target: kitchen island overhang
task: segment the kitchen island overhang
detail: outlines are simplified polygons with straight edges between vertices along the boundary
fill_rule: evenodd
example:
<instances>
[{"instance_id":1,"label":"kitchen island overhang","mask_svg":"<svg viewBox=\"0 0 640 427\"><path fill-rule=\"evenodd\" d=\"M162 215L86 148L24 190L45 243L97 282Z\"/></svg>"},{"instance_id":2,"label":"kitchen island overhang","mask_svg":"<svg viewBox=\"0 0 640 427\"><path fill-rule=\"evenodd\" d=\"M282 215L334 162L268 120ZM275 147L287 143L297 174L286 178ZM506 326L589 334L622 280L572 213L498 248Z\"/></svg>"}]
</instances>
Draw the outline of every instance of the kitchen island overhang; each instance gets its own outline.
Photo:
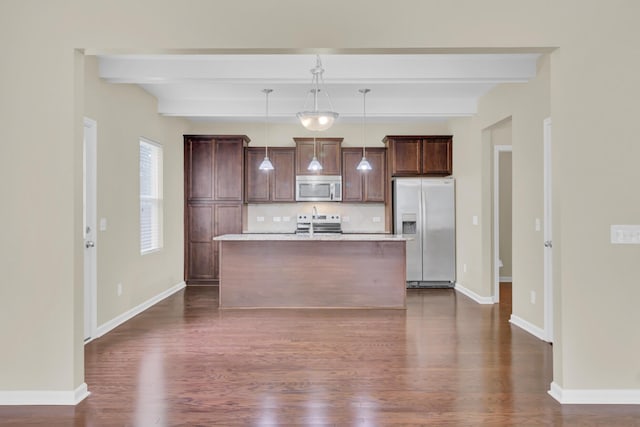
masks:
<instances>
[{"instance_id":1,"label":"kitchen island overhang","mask_svg":"<svg viewBox=\"0 0 640 427\"><path fill-rule=\"evenodd\" d=\"M406 309L406 238L397 235L379 234L299 235L293 234L231 234L213 238L220 243L219 303L221 308L375 308Z\"/></svg>"}]
</instances>

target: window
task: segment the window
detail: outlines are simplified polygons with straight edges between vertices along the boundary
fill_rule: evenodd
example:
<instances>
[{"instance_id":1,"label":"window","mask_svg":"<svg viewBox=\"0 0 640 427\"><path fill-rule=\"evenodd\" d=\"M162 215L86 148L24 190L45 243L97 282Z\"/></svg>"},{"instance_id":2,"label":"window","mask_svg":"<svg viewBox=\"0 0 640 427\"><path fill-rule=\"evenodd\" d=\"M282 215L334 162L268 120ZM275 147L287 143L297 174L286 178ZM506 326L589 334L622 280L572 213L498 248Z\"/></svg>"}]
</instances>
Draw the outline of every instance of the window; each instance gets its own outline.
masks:
<instances>
[{"instance_id":1,"label":"window","mask_svg":"<svg viewBox=\"0 0 640 427\"><path fill-rule=\"evenodd\" d=\"M158 144L147 139L141 138L139 150L140 194L140 244L141 254L145 254L151 252L161 249L163 244L162 239L163 194L162 183L162 147Z\"/></svg>"}]
</instances>

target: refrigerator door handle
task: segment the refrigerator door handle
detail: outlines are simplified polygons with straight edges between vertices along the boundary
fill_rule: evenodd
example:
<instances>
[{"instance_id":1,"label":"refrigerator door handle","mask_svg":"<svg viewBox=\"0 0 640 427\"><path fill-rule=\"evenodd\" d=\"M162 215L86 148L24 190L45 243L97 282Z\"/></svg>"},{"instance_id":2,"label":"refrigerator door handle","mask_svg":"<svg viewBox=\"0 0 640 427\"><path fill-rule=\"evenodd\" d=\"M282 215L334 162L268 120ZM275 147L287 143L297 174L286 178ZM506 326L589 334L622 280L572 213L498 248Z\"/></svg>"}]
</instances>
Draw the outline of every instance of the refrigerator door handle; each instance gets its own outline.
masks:
<instances>
[{"instance_id":1,"label":"refrigerator door handle","mask_svg":"<svg viewBox=\"0 0 640 427\"><path fill-rule=\"evenodd\" d=\"M422 275L422 280L424 280L425 273L424 256L427 250L427 245L426 238L428 229L427 226L427 206L426 193L423 185L421 182L420 191L420 196L421 224L420 223L421 228L420 233L421 245L420 245L422 249L421 253L421 257L422 269L421 267Z\"/></svg>"}]
</instances>

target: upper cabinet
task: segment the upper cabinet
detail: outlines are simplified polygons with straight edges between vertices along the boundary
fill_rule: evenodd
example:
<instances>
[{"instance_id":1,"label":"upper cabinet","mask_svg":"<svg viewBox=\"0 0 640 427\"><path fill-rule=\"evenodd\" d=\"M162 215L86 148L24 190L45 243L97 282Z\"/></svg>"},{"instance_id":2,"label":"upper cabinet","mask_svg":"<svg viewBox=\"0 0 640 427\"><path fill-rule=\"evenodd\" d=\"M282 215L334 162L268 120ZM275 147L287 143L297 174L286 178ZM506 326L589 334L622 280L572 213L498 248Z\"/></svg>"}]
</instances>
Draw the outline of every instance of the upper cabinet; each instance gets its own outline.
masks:
<instances>
[{"instance_id":1,"label":"upper cabinet","mask_svg":"<svg viewBox=\"0 0 640 427\"><path fill-rule=\"evenodd\" d=\"M206 135L185 135L184 139L185 147L185 194L187 201L211 201L241 202L243 198L242 178L243 174L243 152L245 145L249 142L249 138L245 136Z\"/></svg>"},{"instance_id":2,"label":"upper cabinet","mask_svg":"<svg viewBox=\"0 0 640 427\"><path fill-rule=\"evenodd\" d=\"M315 138L315 149L316 157L323 167L323 169L316 172L307 170L307 168L313 157L314 153L314 138L294 138L296 145L296 162L295 175L341 175L341 144L344 138Z\"/></svg>"},{"instance_id":3,"label":"upper cabinet","mask_svg":"<svg viewBox=\"0 0 640 427\"><path fill-rule=\"evenodd\" d=\"M265 171L259 170L259 166L264 158L265 152L264 147L251 147L245 149L245 201L249 203L284 202L295 202L295 147L276 147L268 148L268 155L274 167L273 171Z\"/></svg>"},{"instance_id":4,"label":"upper cabinet","mask_svg":"<svg viewBox=\"0 0 640 427\"><path fill-rule=\"evenodd\" d=\"M388 157L392 176L419 176L423 175L440 176L452 175L452 136L448 135L442 135L440 136L386 136L383 140L387 146L388 150Z\"/></svg>"},{"instance_id":5,"label":"upper cabinet","mask_svg":"<svg viewBox=\"0 0 640 427\"><path fill-rule=\"evenodd\" d=\"M372 170L363 172L356 169L362 157L362 149L353 147L342 148L342 170L343 192L343 202L377 202L381 203L385 202L386 165L386 148L372 148L366 149L366 157L372 167Z\"/></svg>"}]
</instances>

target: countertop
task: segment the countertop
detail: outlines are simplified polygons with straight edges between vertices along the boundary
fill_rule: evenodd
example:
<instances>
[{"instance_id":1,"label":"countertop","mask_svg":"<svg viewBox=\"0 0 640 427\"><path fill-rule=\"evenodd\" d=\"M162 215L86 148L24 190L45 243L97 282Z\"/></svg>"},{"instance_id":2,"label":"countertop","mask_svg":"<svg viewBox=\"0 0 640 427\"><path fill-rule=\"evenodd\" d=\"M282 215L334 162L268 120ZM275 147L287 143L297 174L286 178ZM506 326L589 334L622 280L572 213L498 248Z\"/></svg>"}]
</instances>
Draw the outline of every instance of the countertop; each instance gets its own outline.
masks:
<instances>
[{"instance_id":1,"label":"countertop","mask_svg":"<svg viewBox=\"0 0 640 427\"><path fill-rule=\"evenodd\" d=\"M215 237L212 240L221 241L363 241L367 242L384 241L407 241L413 239L393 234L321 234L317 233L312 236L303 234L296 234L292 233L286 234L273 234L252 233L248 234L228 234Z\"/></svg>"}]
</instances>

